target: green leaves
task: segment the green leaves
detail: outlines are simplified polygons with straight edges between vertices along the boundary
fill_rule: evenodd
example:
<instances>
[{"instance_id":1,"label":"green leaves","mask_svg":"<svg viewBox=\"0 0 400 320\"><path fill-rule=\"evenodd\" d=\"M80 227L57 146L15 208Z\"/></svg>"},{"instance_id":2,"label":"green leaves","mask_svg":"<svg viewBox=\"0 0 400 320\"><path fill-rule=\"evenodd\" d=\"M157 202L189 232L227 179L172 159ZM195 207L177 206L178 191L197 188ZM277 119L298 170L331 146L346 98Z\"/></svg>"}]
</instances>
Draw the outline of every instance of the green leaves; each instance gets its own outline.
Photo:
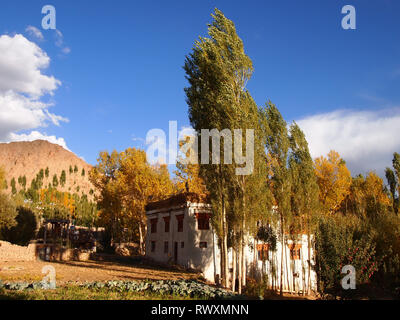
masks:
<instances>
[{"instance_id":1,"label":"green leaves","mask_svg":"<svg viewBox=\"0 0 400 320\"><path fill-rule=\"evenodd\" d=\"M95 282L85 283L80 286L91 289L104 289L115 290L121 292L150 292L165 295L185 296L210 299L223 299L235 297L235 294L223 289L213 287L191 280L179 280L175 281L171 280L161 280L157 281L119 281Z\"/></svg>"},{"instance_id":2,"label":"green leaves","mask_svg":"<svg viewBox=\"0 0 400 320\"><path fill-rule=\"evenodd\" d=\"M3 193L0 192L0 229L13 227L16 223L15 216L16 218L17 214L16 207L14 203L8 196Z\"/></svg>"},{"instance_id":3,"label":"green leaves","mask_svg":"<svg viewBox=\"0 0 400 320\"><path fill-rule=\"evenodd\" d=\"M0 289L12 290L19 291L32 289L30 290L46 290L51 289L51 284L45 281L35 282L28 283L30 282L22 281L12 282L8 281L3 283L0 279Z\"/></svg>"}]
</instances>

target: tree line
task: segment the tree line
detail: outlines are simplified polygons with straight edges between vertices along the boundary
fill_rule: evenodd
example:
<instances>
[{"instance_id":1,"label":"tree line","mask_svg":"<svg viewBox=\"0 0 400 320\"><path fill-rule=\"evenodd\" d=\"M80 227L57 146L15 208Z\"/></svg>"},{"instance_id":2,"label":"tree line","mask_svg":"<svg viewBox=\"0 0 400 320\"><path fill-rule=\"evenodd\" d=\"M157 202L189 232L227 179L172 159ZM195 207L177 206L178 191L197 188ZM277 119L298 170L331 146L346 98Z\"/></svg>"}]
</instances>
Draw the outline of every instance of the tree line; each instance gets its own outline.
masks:
<instances>
[{"instance_id":1,"label":"tree line","mask_svg":"<svg viewBox=\"0 0 400 320\"><path fill-rule=\"evenodd\" d=\"M98 204L100 221L104 225L109 236L109 245L126 241L139 241L140 252L144 254L144 246L147 227L145 207L149 202L161 200L186 190L186 186L190 186L190 191L201 193L202 183L199 179L195 166L187 165L177 162L176 179L171 179L170 174L166 165L150 165L148 161L144 150L133 148L129 148L122 152L100 152L97 164L89 173L89 178L98 191L96 198Z\"/></svg>"},{"instance_id":2,"label":"tree line","mask_svg":"<svg viewBox=\"0 0 400 320\"><path fill-rule=\"evenodd\" d=\"M234 259L233 279L238 278L238 292L246 285L246 265L243 252L248 234L257 238L260 223L277 226L279 238L285 248L289 238L295 239L300 232L308 235L309 247L315 246L317 250L317 265L308 264L307 269L315 268L320 276L320 289L337 289L340 266L347 260L357 260L364 273L369 270L367 283L381 266L384 273L394 275L400 270L398 262L399 254L399 222L397 217L399 185L399 156L394 154L393 169L387 168L386 173L390 188L389 193L380 177L374 172L352 178L344 160L335 150L312 161L305 135L295 122L288 125L275 105L269 100L261 107L257 106L246 86L254 70L251 59L246 55L243 43L237 34L234 23L216 8L208 28L208 36L199 38L186 58L184 68L189 86L185 88L190 121L200 140L202 129L234 130L240 128L243 133L241 150L245 150L246 140L245 129L254 129L254 173L245 177L236 175L233 165L225 164L211 165L199 164L199 174L209 191L213 208L212 222L218 236L221 250L222 283L227 288L229 281L228 258L228 247L233 247ZM384 232L393 242L387 241L378 230L377 223L389 229ZM366 257L366 252L370 253L376 251L374 256L377 260L373 267L369 264L371 257ZM345 251L357 248L358 256L345 257ZM311 243L311 234L316 234L316 243ZM200 150L198 156L200 164L203 152L211 152ZM221 141L221 159L224 158L224 149ZM328 230L335 231L327 238ZM235 280L231 288L235 290ZM280 291L282 295L282 284L281 280ZM310 279L306 279L309 287ZM281 278L283 269L281 264Z\"/></svg>"},{"instance_id":3,"label":"tree line","mask_svg":"<svg viewBox=\"0 0 400 320\"><path fill-rule=\"evenodd\" d=\"M50 177L50 173L48 168L39 170L29 187L26 186L26 175L18 177L19 190L17 190L15 178L11 179L11 192L9 196L5 191L7 188L4 169L0 168L0 239L19 244L26 244L35 237L38 225L42 219L58 218L59 219L68 219L77 225L89 227L99 227L99 221L97 203L92 201L88 195L58 191L59 181L61 186L65 186L66 178L65 169L60 175L60 179L54 174L52 183L45 184L45 179ZM95 191L91 190L90 195L92 196Z\"/></svg>"}]
</instances>

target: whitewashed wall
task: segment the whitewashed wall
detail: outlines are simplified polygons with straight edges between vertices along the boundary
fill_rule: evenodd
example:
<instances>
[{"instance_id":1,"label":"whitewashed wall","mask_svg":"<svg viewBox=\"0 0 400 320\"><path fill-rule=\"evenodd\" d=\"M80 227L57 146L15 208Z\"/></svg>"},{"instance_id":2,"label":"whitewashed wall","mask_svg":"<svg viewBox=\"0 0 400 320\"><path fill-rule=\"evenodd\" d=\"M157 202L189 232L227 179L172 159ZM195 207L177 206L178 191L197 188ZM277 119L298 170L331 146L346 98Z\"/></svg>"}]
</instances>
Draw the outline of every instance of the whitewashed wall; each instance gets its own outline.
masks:
<instances>
[{"instance_id":1,"label":"whitewashed wall","mask_svg":"<svg viewBox=\"0 0 400 320\"><path fill-rule=\"evenodd\" d=\"M154 210L147 212L148 230L146 238L146 256L160 262L169 263L174 263L174 243L178 242L178 264L188 268L200 271L207 280L213 282L221 275L220 264L220 252L217 240L210 223L210 230L198 230L195 211L211 212L211 206L203 204L187 203L185 206L172 208L165 210ZM315 264L313 251L311 247L311 260L308 256L308 246L307 235L303 235L295 242L301 245L301 259L293 261L290 257L290 250L288 246L283 247L283 290L287 292L302 292L308 290L308 263ZM249 237L246 241L245 253L246 259L246 271L248 276L253 277L259 280L266 277L271 288L280 289L280 277L282 245L278 238L276 249L273 253L270 249L268 261L259 261L256 248L258 242ZM310 289L315 291L317 287L316 273L311 268L310 279L311 285ZM184 214L183 231L178 233L178 222L175 215ZM165 233L163 217L170 216L170 231ZM158 218L157 233L151 233L151 219ZM233 269L232 250L230 248L228 257L229 261L229 268ZM151 241L156 241L156 247L155 252L151 252ZM168 252L164 253L164 241L168 241ZM207 242L207 248L200 248L199 245L202 241ZM293 241L288 239L286 244L290 245ZM183 241L184 247L180 247Z\"/></svg>"},{"instance_id":2,"label":"whitewashed wall","mask_svg":"<svg viewBox=\"0 0 400 320\"><path fill-rule=\"evenodd\" d=\"M206 279L213 282L218 271L214 267L219 264L215 262L215 251L214 234L210 226L210 230L198 230L197 225L197 220L195 214L196 211L211 213L209 205L191 203L184 207L179 207L168 209L168 211L158 210L154 210L147 212L148 230L146 238L146 256L160 262L169 263L174 263L174 243L178 242L178 256L177 263L187 268L194 269L202 272ZM178 223L176 216L184 213L183 226L183 231L178 233ZM157 225L157 233L151 233L151 219L158 218ZM170 216L170 227L169 232L165 232L164 217ZM156 247L155 252L151 252L151 242L156 240ZM164 253L164 242L168 240L168 253ZM200 242L207 242L207 248L200 248ZM184 247L180 247L183 241Z\"/></svg>"}]
</instances>

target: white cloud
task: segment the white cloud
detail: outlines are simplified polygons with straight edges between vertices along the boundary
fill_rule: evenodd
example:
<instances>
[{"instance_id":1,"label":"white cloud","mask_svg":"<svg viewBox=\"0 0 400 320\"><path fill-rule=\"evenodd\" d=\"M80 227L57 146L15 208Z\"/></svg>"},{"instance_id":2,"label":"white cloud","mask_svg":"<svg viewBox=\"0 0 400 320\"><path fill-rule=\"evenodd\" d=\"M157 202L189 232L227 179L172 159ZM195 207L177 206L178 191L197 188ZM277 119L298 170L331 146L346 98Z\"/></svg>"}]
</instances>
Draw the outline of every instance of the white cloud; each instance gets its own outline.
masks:
<instances>
[{"instance_id":1,"label":"white cloud","mask_svg":"<svg viewBox=\"0 0 400 320\"><path fill-rule=\"evenodd\" d=\"M312 156L317 157L325 155L332 149L337 151L346 162L353 175L366 172L372 170L383 176L383 171L387 166L391 166L391 160L394 152L400 152L400 141L398 137L400 126L400 108L384 109L386 110L372 111L338 110L331 112L306 117L296 121L305 133L307 138Z\"/></svg>"},{"instance_id":2,"label":"white cloud","mask_svg":"<svg viewBox=\"0 0 400 320\"><path fill-rule=\"evenodd\" d=\"M44 37L41 31L37 28L33 26L28 26L25 30L28 34L36 38L41 41L44 40Z\"/></svg>"},{"instance_id":3,"label":"white cloud","mask_svg":"<svg viewBox=\"0 0 400 320\"><path fill-rule=\"evenodd\" d=\"M42 74L41 70L46 69L49 65L50 59L44 51L33 42L29 41L22 34L18 34L12 37L5 35L0 36L0 94L11 90L18 93L23 93L35 98L47 93L52 94L62 82L53 77Z\"/></svg>"},{"instance_id":4,"label":"white cloud","mask_svg":"<svg viewBox=\"0 0 400 320\"><path fill-rule=\"evenodd\" d=\"M67 122L68 119L50 112L49 108L53 105L42 100L45 95L53 95L55 91L62 83L53 76L43 74L42 71L48 68L50 59L44 51L34 43L28 40L22 34L17 34L12 37L5 35L0 36L0 142L19 141L26 139L31 140L35 137L55 142L66 147L65 142L62 138L57 138L53 136L48 137L37 131L33 131L28 134L18 134L18 132L36 129L40 127L45 127L50 123L58 126L62 122Z\"/></svg>"},{"instance_id":5,"label":"white cloud","mask_svg":"<svg viewBox=\"0 0 400 320\"><path fill-rule=\"evenodd\" d=\"M62 53L67 54L69 54L71 51L72 50L68 47L66 47L62 49Z\"/></svg>"},{"instance_id":6,"label":"white cloud","mask_svg":"<svg viewBox=\"0 0 400 320\"><path fill-rule=\"evenodd\" d=\"M55 39L56 37L55 45L60 48L61 48L61 52L66 55L70 53L71 51L70 47L64 46L64 37L61 31L57 29L55 31Z\"/></svg>"},{"instance_id":7,"label":"white cloud","mask_svg":"<svg viewBox=\"0 0 400 320\"><path fill-rule=\"evenodd\" d=\"M70 151L67 146L65 141L64 138L58 138L54 135L50 136L41 133L37 131L33 131L28 134L20 134L10 133L9 142L27 141L44 140L51 142L49 143L57 144L61 146L65 149Z\"/></svg>"},{"instance_id":8,"label":"white cloud","mask_svg":"<svg viewBox=\"0 0 400 320\"><path fill-rule=\"evenodd\" d=\"M63 44L63 36L62 32L57 29L55 31L56 36L56 40L55 45L59 47L61 47Z\"/></svg>"}]
</instances>

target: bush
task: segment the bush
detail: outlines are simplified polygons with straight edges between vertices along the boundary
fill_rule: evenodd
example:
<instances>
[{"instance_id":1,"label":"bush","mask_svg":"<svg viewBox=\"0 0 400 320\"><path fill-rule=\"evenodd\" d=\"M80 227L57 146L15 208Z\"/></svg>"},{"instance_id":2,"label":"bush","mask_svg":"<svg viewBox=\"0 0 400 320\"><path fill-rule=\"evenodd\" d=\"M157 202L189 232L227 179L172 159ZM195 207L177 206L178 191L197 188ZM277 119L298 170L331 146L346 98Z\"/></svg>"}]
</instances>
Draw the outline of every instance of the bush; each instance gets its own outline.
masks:
<instances>
[{"instance_id":1,"label":"bush","mask_svg":"<svg viewBox=\"0 0 400 320\"><path fill-rule=\"evenodd\" d=\"M319 221L316 236L316 267L319 283L319 290L324 293L331 293L341 296L347 296L358 293L353 290L343 290L341 286L341 279L345 276L341 272L343 265L352 265L356 271L356 285L362 287L367 292L372 292L378 288L382 291L389 291L393 293L400 284L400 218L391 212L387 212L377 215L372 215L366 218L360 218L353 216L322 217Z\"/></svg>"},{"instance_id":2,"label":"bush","mask_svg":"<svg viewBox=\"0 0 400 320\"><path fill-rule=\"evenodd\" d=\"M352 265L356 271L356 284L359 285L370 283L372 275L378 270L378 258L375 251L376 245L370 234L366 225L361 223L358 218L338 216L337 217L321 218L318 224L316 239L316 254L317 270L319 281L319 291L326 292L342 295L346 293L341 286L341 280L345 275L341 273L343 265Z\"/></svg>"},{"instance_id":3,"label":"bush","mask_svg":"<svg viewBox=\"0 0 400 320\"><path fill-rule=\"evenodd\" d=\"M35 215L29 208L19 207L17 210L18 214L16 218L17 224L10 228L4 228L2 232L3 239L14 244L22 245L24 246L28 244L30 240L32 240L35 236L35 232L37 227L37 223Z\"/></svg>"},{"instance_id":4,"label":"bush","mask_svg":"<svg viewBox=\"0 0 400 320\"><path fill-rule=\"evenodd\" d=\"M389 212L388 213L377 217L371 220L371 231L374 241L376 244L376 253L380 262L379 270L373 279L375 282L394 291L396 287L400 287L400 217L393 213Z\"/></svg>"},{"instance_id":5,"label":"bush","mask_svg":"<svg viewBox=\"0 0 400 320\"><path fill-rule=\"evenodd\" d=\"M15 218L17 214L17 213L14 202L8 198L8 196L0 192L0 229L14 226L16 223Z\"/></svg>"}]
</instances>

